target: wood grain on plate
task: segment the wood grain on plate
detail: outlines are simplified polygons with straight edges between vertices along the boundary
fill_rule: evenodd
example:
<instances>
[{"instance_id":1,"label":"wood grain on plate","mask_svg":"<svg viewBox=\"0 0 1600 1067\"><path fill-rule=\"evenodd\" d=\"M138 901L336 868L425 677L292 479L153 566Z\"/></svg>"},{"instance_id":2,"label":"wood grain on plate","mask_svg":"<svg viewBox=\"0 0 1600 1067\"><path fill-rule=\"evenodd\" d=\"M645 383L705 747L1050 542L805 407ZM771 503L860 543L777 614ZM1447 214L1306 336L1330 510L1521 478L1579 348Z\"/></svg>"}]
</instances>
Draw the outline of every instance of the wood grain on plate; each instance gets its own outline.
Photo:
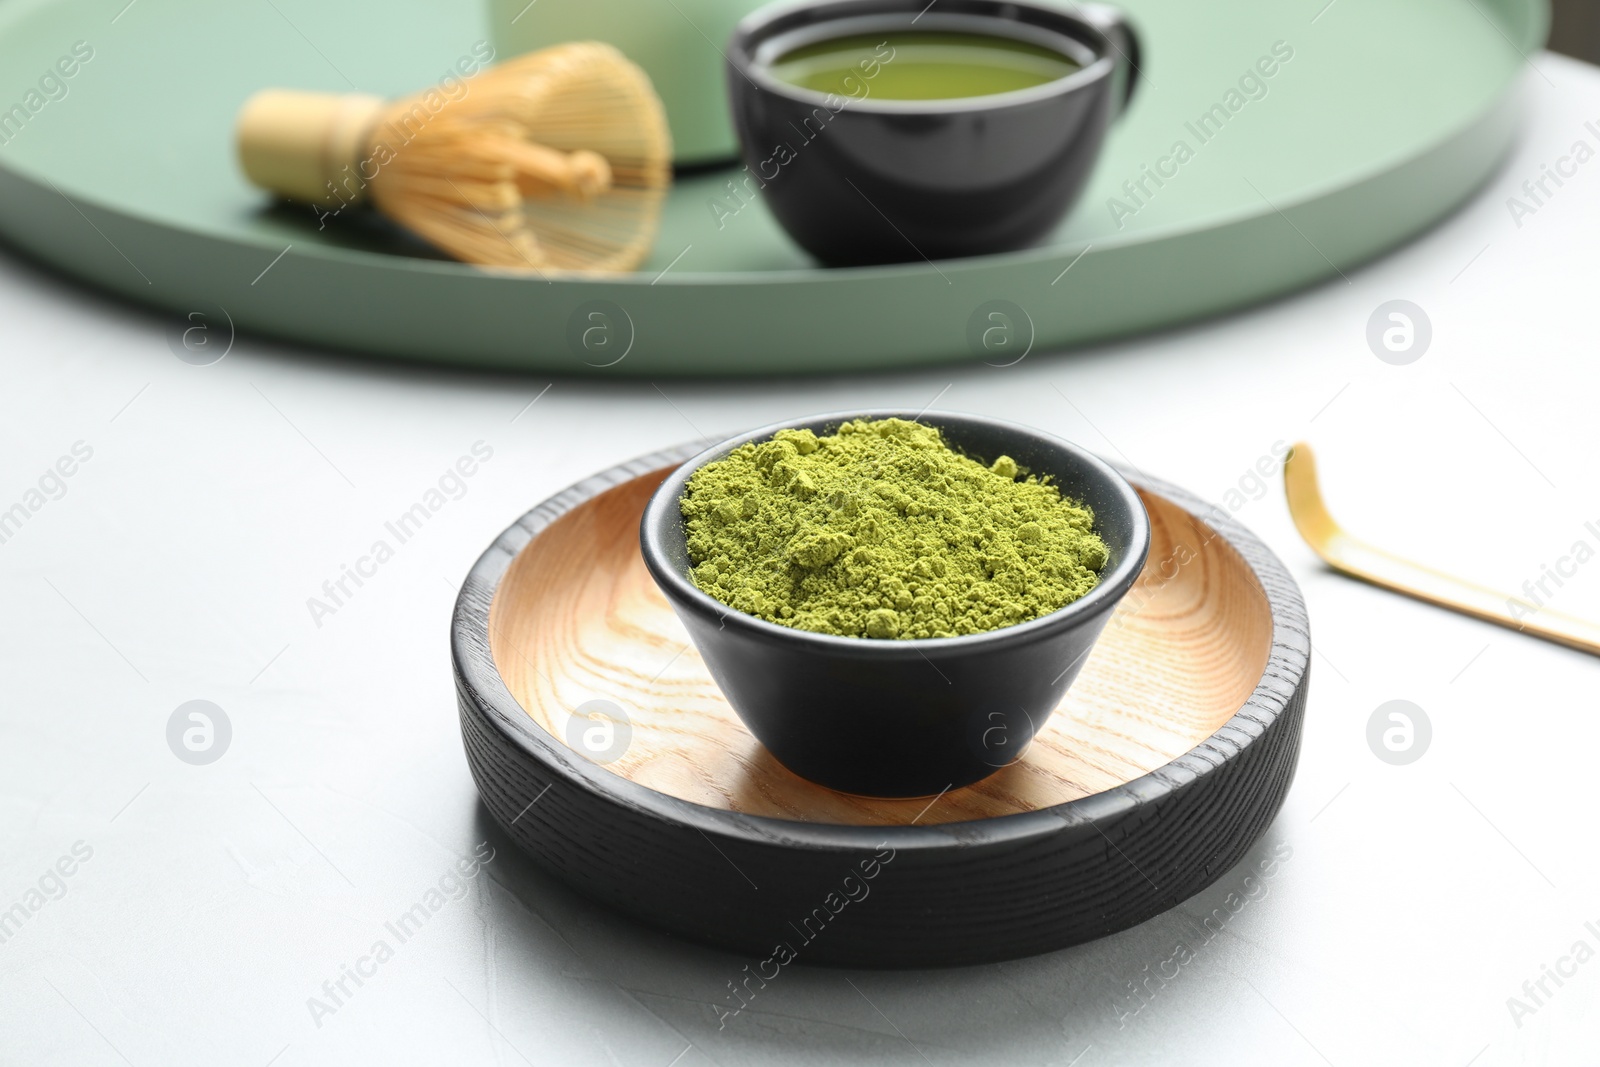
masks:
<instances>
[{"instance_id":1,"label":"wood grain on plate","mask_svg":"<svg viewBox=\"0 0 1600 1067\"><path fill-rule=\"evenodd\" d=\"M508 570L490 612L490 647L508 689L536 723L557 738L566 737L571 710L595 698L615 701L630 718L632 735L626 754L605 766L627 779L682 800L731 811L824 823L905 824L927 809L923 824L971 820L1051 807L1125 783L1182 755L1223 725L1250 695L1271 651L1271 612L1264 594L1236 550L1180 507L1149 491L1141 493L1152 520L1151 562L1114 616L1071 691L1021 759L980 783L949 793L930 809L925 799L885 800L849 796L811 784L787 771L750 735L717 688L670 606L646 572L638 547L638 521L645 503L666 470L613 487L560 517L522 552Z\"/></svg>"}]
</instances>

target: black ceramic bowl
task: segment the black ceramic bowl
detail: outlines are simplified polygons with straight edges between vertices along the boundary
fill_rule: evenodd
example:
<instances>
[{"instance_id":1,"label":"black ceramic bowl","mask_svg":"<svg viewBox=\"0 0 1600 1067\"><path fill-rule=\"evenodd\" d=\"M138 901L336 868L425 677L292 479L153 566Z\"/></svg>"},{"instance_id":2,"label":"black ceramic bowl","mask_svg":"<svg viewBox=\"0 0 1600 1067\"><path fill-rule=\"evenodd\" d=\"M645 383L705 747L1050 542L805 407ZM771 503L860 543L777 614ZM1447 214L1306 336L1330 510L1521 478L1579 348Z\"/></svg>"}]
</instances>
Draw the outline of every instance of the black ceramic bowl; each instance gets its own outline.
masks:
<instances>
[{"instance_id":1,"label":"black ceramic bowl","mask_svg":"<svg viewBox=\"0 0 1600 1067\"><path fill-rule=\"evenodd\" d=\"M979 780L1017 758L1060 701L1080 670L1118 600L1129 590L1144 564L1150 541L1149 519L1135 490L1105 462L1064 440L1039 431L975 415L872 410L829 414L768 426L725 441L693 458L667 477L650 499L640 524L643 561L685 625L714 680L749 729L781 763L804 778L841 791L869 796L902 797L932 795ZM809 428L823 436L850 419L914 418L940 429L952 447L985 462L1007 454L1031 473L1052 475L1064 495L1087 503L1110 553L1099 582L1088 595L1045 617L986 633L940 639L880 640L826 635L781 626L732 609L699 590L688 577L690 565L680 501L691 473L748 442L765 440L782 428Z\"/></svg>"},{"instance_id":2,"label":"black ceramic bowl","mask_svg":"<svg viewBox=\"0 0 1600 1067\"><path fill-rule=\"evenodd\" d=\"M845 265L909 261L1005 251L1027 246L1050 231L1076 199L1093 167L1108 125L1126 103L1137 74L1138 40L1116 9L1092 3L1067 9L1008 0L942 0L936 8L925 0L813 0L762 8L738 24L727 49L729 91L734 123L748 170L781 224L800 245L826 264ZM848 97L802 88L775 78L767 66L794 49L836 37L909 31L946 31L1005 36L1043 45L1078 62L1082 70L1033 88L985 96L924 101L887 100L871 96L871 78L863 73Z\"/></svg>"}]
</instances>

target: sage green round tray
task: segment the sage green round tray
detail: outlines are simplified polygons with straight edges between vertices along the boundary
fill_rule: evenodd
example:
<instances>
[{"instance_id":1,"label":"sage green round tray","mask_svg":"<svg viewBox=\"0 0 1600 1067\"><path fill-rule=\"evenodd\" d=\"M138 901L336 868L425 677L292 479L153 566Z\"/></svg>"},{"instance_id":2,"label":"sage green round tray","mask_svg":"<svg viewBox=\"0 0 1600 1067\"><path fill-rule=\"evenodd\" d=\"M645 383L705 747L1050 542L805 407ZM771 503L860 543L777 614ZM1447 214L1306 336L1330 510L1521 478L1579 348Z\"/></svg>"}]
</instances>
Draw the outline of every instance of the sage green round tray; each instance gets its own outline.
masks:
<instances>
[{"instance_id":1,"label":"sage green round tray","mask_svg":"<svg viewBox=\"0 0 1600 1067\"><path fill-rule=\"evenodd\" d=\"M1547 0L1126 0L1146 40L1145 80L1073 215L1038 249L989 257L841 270L819 270L797 251L757 199L741 203L726 185L736 169L681 178L668 203L655 254L637 275L565 281L490 273L444 260L373 221L347 217L322 230L311 210L270 204L240 177L233 158L232 116L254 89L278 86L400 94L425 87L491 35L479 4L433 0L251 0L6 0L0 13L0 155L0 233L13 244L93 284L182 315L223 309L236 328L345 349L448 362L608 375L751 374L854 370L959 360L1013 361L1024 353L1166 325L1260 300L1348 270L1437 220L1485 180L1517 128L1509 88L1548 28ZM1293 57L1241 92L1239 79L1278 44ZM1213 104L1227 117L1195 130ZM642 16L667 0L640 0ZM1143 168L1167 171L1159 187ZM708 41L704 62L722 62Z\"/></svg>"}]
</instances>

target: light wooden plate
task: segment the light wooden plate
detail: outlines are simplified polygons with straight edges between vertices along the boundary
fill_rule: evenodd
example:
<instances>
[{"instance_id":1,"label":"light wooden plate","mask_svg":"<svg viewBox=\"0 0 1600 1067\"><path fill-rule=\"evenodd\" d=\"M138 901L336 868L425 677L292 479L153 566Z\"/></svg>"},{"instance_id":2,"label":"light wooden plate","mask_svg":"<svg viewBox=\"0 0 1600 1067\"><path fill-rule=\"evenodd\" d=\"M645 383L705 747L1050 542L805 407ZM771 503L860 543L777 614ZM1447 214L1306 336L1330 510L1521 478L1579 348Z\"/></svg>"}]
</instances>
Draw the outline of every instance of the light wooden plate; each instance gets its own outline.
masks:
<instances>
[{"instance_id":1,"label":"light wooden plate","mask_svg":"<svg viewBox=\"0 0 1600 1067\"><path fill-rule=\"evenodd\" d=\"M612 702L629 717L631 740L623 754L605 763L611 772L661 793L722 810L812 822L875 825L908 824L926 809L921 824L964 821L1048 808L1126 783L1189 751L1225 724L1251 694L1271 654L1272 618L1266 595L1238 552L1183 508L1154 492L1141 492L1153 526L1150 562L1115 614L1069 694L1021 758L978 784L950 792L931 807L925 799L883 800L841 794L800 779L774 760L746 729L711 678L681 623L646 571L638 545L640 512L667 468L610 488L562 516L521 552L506 573L490 612L490 648L508 690L535 723L558 739L590 726L588 719L573 723L572 711L595 699Z\"/></svg>"},{"instance_id":2,"label":"light wooden plate","mask_svg":"<svg viewBox=\"0 0 1600 1067\"><path fill-rule=\"evenodd\" d=\"M815 958L869 965L962 961L1025 954L1118 929L1174 904L1219 876L1262 833L1286 792L1298 749L1310 641L1299 592L1273 556L1236 523L1176 489L1133 477L1151 517L1153 542L1145 570L1115 614L1070 693L1019 760L987 779L931 800L881 800L840 794L797 778L764 752L724 700L639 556L638 524L646 499L669 470L699 448L687 445L590 478L530 512L488 551L470 576L457 608L454 637L464 736L484 801L513 838L570 880L660 924L718 943L761 949L865 856L901 849L874 896L877 921L852 916L857 932L809 949ZM591 723L572 714L595 700L621 710L628 724L603 763L568 742ZM893 916L921 915L907 927Z\"/></svg>"}]
</instances>

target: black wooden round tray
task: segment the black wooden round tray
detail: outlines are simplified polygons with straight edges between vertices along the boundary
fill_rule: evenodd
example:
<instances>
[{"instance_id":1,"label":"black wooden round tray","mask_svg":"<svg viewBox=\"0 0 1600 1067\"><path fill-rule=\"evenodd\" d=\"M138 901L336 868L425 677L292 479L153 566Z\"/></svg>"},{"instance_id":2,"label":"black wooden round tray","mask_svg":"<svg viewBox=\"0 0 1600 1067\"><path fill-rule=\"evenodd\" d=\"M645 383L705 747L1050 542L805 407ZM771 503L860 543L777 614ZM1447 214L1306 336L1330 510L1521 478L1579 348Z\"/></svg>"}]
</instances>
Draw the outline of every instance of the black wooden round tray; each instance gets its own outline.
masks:
<instances>
[{"instance_id":1,"label":"black wooden round tray","mask_svg":"<svg viewBox=\"0 0 1600 1067\"><path fill-rule=\"evenodd\" d=\"M666 473L703 447L697 443L641 458L580 482L533 509L500 536L470 571L454 610L452 645L465 750L484 804L505 832L545 866L587 894L680 935L755 955L765 967L797 961L871 967L950 965L1019 957L1071 945L1130 927L1184 900L1218 879L1257 841L1280 807L1296 769L1311 648L1303 598L1280 561L1240 524L1186 492L1123 469L1145 500L1154 531L1149 561L1064 701L1020 760L973 786L924 800L874 800L835 793L796 778L763 751L727 707L639 557L636 531L645 500Z\"/></svg>"}]
</instances>

